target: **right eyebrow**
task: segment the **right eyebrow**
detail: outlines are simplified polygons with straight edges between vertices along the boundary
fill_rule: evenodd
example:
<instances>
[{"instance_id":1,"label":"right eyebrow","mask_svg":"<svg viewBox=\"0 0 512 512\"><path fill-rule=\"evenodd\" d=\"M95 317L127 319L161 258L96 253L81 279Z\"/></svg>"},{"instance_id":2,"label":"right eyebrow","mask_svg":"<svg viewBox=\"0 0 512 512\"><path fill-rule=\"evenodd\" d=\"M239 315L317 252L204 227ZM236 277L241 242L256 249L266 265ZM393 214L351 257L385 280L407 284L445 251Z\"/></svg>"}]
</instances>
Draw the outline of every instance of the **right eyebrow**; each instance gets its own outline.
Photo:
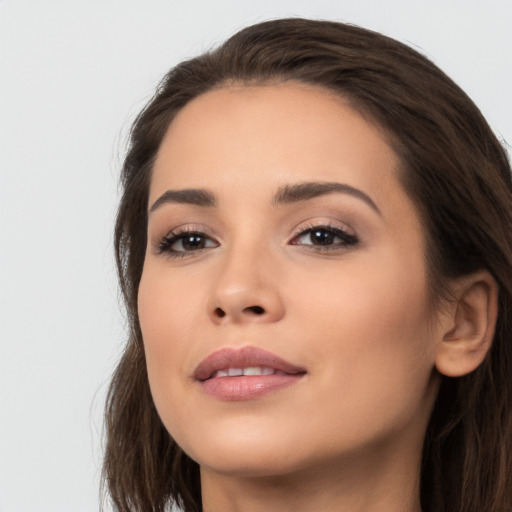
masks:
<instances>
[{"instance_id":1,"label":"right eyebrow","mask_svg":"<svg viewBox=\"0 0 512 512\"><path fill-rule=\"evenodd\" d=\"M183 189L181 190L168 190L157 199L150 208L149 211L151 213L165 204L174 203L189 204L202 207L216 207L216 199L212 192L205 189Z\"/></svg>"},{"instance_id":2,"label":"right eyebrow","mask_svg":"<svg viewBox=\"0 0 512 512\"><path fill-rule=\"evenodd\" d=\"M315 198L321 196L333 193L338 193L347 194L357 198L363 201L371 207L377 214L382 215L379 209L371 197L359 189L344 183L330 182L304 182L282 186L278 191L274 197L273 204L287 204L299 202Z\"/></svg>"}]
</instances>

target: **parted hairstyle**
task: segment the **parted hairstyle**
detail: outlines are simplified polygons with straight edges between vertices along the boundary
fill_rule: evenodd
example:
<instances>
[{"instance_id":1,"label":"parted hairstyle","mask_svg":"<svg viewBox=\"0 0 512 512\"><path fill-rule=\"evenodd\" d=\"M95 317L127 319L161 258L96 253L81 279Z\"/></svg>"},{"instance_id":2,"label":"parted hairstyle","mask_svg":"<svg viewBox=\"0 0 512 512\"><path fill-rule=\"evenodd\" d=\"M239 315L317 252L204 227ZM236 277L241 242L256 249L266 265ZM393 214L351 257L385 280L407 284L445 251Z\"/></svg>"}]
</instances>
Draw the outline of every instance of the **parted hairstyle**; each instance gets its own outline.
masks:
<instances>
[{"instance_id":1,"label":"parted hairstyle","mask_svg":"<svg viewBox=\"0 0 512 512\"><path fill-rule=\"evenodd\" d=\"M137 293L143 267L146 244L148 197L153 163L167 128L182 107L205 92L231 85L254 85L292 81L321 87L346 99L353 108L380 128L401 161L400 180L419 212L427 242L426 261L430 288L433 298L445 297L450 280L487 268L499 285L499 312L493 344L483 363L471 374L458 378L442 377L440 390L429 424L423 450L421 474L421 502L424 512L508 512L512 510L512 181L508 156L474 103L451 79L420 53L384 35L352 25L334 22L293 18L263 22L241 30L216 49L182 63L170 70L132 126L128 150L122 170L122 194L115 230L115 249L121 289L125 299L130 329L129 338L112 379L106 403L105 428L106 441L103 474L104 487L114 508L121 512L164 512L175 502L187 512L202 511L199 468L172 439L159 418L150 393L141 331L137 311Z\"/></svg>"}]
</instances>

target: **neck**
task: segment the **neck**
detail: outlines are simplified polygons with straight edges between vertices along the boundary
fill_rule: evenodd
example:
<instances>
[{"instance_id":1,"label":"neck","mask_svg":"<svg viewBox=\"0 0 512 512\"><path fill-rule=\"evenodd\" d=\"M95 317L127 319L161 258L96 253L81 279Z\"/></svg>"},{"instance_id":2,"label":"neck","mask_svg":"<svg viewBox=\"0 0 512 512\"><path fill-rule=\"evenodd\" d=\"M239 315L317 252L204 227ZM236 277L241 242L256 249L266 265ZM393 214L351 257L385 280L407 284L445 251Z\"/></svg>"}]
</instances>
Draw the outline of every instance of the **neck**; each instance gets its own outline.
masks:
<instances>
[{"instance_id":1,"label":"neck","mask_svg":"<svg viewBox=\"0 0 512 512\"><path fill-rule=\"evenodd\" d=\"M275 475L243 477L221 474L201 467L201 478L203 505L204 512L283 512L309 512L313 510L322 510L322 512L421 512L419 493L420 469L420 457L411 465L395 455L394 460L387 460L388 464L382 464L382 460L347 462L340 467L339 463L334 467L323 462L322 467L312 468L283 476Z\"/></svg>"}]
</instances>

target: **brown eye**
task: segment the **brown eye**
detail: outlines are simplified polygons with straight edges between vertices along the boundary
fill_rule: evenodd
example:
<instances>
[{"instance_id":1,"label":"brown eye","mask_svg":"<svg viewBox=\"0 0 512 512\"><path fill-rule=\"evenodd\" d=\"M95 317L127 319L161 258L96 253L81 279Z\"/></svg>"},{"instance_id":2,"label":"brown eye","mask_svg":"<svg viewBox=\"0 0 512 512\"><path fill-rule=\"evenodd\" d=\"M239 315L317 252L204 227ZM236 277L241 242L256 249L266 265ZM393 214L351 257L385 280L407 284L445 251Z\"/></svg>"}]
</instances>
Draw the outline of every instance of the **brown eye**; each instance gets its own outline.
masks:
<instances>
[{"instance_id":1,"label":"brown eye","mask_svg":"<svg viewBox=\"0 0 512 512\"><path fill-rule=\"evenodd\" d=\"M331 232L324 229L318 229L316 230L312 230L309 234L310 239L313 245L330 245L334 242L336 238L335 234Z\"/></svg>"},{"instance_id":2,"label":"brown eye","mask_svg":"<svg viewBox=\"0 0 512 512\"><path fill-rule=\"evenodd\" d=\"M357 244L358 240L354 235L350 234L339 228L317 226L304 231L292 240L292 245L300 245L330 248L336 248L350 246Z\"/></svg>"},{"instance_id":3,"label":"brown eye","mask_svg":"<svg viewBox=\"0 0 512 512\"><path fill-rule=\"evenodd\" d=\"M180 239L173 243L171 247L174 250L183 250L187 251L201 249L206 246L206 237L200 235L194 234L184 236Z\"/></svg>"},{"instance_id":4,"label":"brown eye","mask_svg":"<svg viewBox=\"0 0 512 512\"><path fill-rule=\"evenodd\" d=\"M169 235L164 238L159 245L159 253L167 253L171 255L178 253L182 255L184 253L197 251L209 248L217 247L219 244L207 236L203 233L197 232L183 232Z\"/></svg>"}]
</instances>

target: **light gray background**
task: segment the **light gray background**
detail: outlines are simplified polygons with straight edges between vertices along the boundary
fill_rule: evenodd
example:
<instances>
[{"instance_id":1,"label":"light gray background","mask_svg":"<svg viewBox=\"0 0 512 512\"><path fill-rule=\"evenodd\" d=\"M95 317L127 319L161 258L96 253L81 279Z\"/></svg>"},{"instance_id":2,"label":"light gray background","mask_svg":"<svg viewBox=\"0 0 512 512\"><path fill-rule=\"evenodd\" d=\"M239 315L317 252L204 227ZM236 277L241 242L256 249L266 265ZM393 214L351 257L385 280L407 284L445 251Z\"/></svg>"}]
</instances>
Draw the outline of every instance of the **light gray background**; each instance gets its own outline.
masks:
<instances>
[{"instance_id":1,"label":"light gray background","mask_svg":"<svg viewBox=\"0 0 512 512\"><path fill-rule=\"evenodd\" d=\"M117 198L117 178L125 137L131 120L150 95L154 86L171 65L211 47L247 24L275 17L296 15L341 20L366 26L410 43L426 53L471 95L500 137L512 142L512 63L512 0L320 0L298 1L274 0L245 1L109 0L0 0L0 508L0 512L61 512L98 510L98 486L100 466L102 406L107 382L124 339L110 239Z\"/></svg>"}]
</instances>

